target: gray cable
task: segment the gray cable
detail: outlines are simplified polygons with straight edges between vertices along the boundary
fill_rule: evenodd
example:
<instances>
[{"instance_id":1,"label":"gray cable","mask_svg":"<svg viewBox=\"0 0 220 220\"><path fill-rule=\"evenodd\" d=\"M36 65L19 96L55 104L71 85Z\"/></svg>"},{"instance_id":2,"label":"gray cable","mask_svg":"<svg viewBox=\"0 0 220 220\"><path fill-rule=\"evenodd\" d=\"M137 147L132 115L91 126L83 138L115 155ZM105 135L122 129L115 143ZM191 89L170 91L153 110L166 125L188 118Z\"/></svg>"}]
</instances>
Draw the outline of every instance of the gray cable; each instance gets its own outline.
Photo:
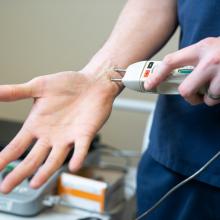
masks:
<instances>
[{"instance_id":1,"label":"gray cable","mask_svg":"<svg viewBox=\"0 0 220 220\"><path fill-rule=\"evenodd\" d=\"M163 201L175 191L179 188L184 185L197 176L202 172L216 159L220 156L220 151L216 153L208 162L192 175L181 182L172 188L164 195L150 208L142 214L135 219L135 220L139 220L145 217L158 207Z\"/></svg>"}]
</instances>

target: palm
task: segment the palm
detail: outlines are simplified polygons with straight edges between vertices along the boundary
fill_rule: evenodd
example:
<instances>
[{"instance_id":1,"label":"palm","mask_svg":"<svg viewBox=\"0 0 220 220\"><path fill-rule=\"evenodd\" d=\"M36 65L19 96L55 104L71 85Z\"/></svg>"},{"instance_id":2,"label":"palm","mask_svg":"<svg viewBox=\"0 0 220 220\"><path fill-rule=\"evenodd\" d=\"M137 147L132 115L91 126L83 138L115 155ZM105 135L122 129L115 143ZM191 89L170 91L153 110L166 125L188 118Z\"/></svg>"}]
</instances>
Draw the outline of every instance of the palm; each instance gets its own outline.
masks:
<instances>
[{"instance_id":1,"label":"palm","mask_svg":"<svg viewBox=\"0 0 220 220\"><path fill-rule=\"evenodd\" d=\"M30 115L26 122L26 126L38 137L44 137L53 145L61 141L65 144L71 144L79 138L89 137L90 141L110 114L112 104L111 100L106 100L105 96L97 95L93 87L92 82L80 74L73 75L66 73L58 74L51 77L45 83L45 89L42 90L41 97L36 98ZM79 79L84 82L79 85L74 86L74 81L78 81ZM55 83L51 86L46 84L53 82ZM60 88L60 83L63 86ZM66 76L64 80L64 75Z\"/></svg>"}]
</instances>

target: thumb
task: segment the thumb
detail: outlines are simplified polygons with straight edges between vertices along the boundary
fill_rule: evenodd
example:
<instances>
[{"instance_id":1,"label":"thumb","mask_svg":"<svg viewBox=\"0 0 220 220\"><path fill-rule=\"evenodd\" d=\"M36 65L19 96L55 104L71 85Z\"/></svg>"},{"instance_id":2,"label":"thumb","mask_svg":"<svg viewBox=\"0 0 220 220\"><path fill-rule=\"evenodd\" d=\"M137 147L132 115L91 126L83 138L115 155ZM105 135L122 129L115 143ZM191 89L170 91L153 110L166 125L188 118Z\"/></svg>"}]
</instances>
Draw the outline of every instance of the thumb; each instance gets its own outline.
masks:
<instances>
[{"instance_id":1,"label":"thumb","mask_svg":"<svg viewBox=\"0 0 220 220\"><path fill-rule=\"evenodd\" d=\"M10 85L0 85L0 101L6 101L4 102L12 101L29 98L32 97L32 87L31 83L27 82L29 83L20 84Z\"/></svg>"},{"instance_id":2,"label":"thumb","mask_svg":"<svg viewBox=\"0 0 220 220\"><path fill-rule=\"evenodd\" d=\"M198 49L196 44L195 44L193 45L192 45L177 51L169 54L165 56L161 64L156 67L154 73L149 76L145 82L144 86L146 90L152 89L153 88L157 86L167 78L171 73L174 69L186 66L191 65L195 66L198 63L199 57Z\"/></svg>"}]
</instances>

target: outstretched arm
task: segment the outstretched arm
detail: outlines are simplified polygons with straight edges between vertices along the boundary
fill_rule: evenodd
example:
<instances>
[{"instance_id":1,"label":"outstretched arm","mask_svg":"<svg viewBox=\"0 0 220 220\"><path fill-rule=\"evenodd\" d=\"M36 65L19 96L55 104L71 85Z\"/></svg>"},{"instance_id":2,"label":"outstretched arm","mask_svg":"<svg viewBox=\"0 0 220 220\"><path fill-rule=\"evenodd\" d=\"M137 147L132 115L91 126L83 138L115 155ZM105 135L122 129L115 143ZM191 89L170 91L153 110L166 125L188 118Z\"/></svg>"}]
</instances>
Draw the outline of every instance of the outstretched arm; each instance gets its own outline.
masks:
<instances>
[{"instance_id":1,"label":"outstretched arm","mask_svg":"<svg viewBox=\"0 0 220 220\"><path fill-rule=\"evenodd\" d=\"M70 170L75 171L82 165L93 137L102 126L108 118L111 112L113 101L123 88L119 85L111 82L110 77L118 74L114 72L105 70L114 66L125 67L130 63L150 57L169 39L176 27L176 0L129 0L124 8L112 33L107 41L104 45L91 60L81 71L77 72L70 71L38 77L26 83L18 85L4 85L0 86L0 101L12 101L20 99L33 98L33 104L32 109L21 130L16 136L0 154L0 169L2 169L11 161L15 160L24 152L31 142L36 141L35 145L27 156L3 181L0 186L0 191L4 193L8 193L25 178L37 171L31 182L31 187L36 188L42 185L62 164L71 148L74 146L74 154L71 159L69 165Z\"/></svg>"}]
</instances>

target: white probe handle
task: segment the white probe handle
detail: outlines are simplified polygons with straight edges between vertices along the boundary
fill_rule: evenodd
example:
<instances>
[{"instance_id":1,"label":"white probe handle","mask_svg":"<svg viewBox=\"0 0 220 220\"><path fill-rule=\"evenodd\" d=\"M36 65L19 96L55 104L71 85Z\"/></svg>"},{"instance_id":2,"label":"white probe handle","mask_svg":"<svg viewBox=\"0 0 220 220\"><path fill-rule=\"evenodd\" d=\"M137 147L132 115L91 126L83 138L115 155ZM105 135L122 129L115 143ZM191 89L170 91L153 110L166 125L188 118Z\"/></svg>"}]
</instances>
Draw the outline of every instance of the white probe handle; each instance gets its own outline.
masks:
<instances>
[{"instance_id":1,"label":"white probe handle","mask_svg":"<svg viewBox=\"0 0 220 220\"><path fill-rule=\"evenodd\" d=\"M143 61L132 64L128 67L124 76L122 79L122 82L126 87L136 91L142 92L146 92L162 94L179 94L178 89L178 88L182 81L186 78L188 74L192 72L193 68L192 66L189 66L173 70L168 78L155 88L151 90L146 91L144 88L144 83L147 79L149 75L154 74L154 71L155 67L161 63L161 61Z\"/></svg>"}]
</instances>

